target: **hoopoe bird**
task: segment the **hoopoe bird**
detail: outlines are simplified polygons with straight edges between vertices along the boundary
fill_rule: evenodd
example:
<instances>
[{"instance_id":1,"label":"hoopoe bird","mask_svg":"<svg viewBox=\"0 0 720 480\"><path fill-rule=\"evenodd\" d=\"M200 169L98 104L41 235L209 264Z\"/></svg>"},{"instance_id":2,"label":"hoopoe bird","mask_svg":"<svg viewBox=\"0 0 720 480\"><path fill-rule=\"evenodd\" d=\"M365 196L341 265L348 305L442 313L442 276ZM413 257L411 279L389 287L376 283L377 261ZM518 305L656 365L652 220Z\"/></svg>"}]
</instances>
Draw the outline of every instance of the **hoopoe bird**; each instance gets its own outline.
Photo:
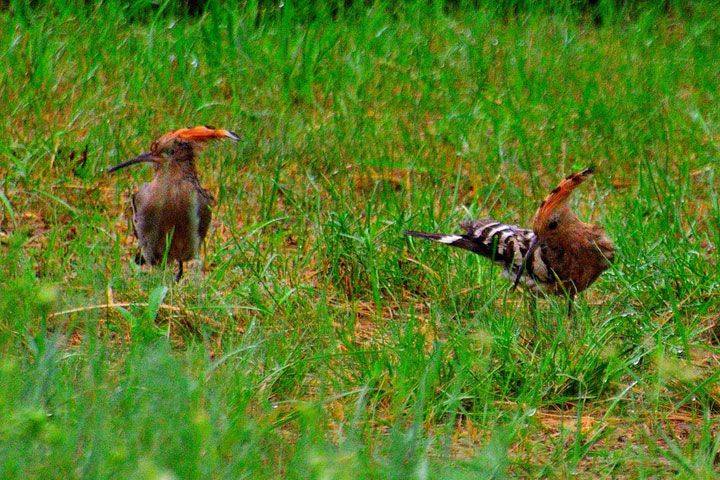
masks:
<instances>
[{"instance_id":1,"label":"hoopoe bird","mask_svg":"<svg viewBox=\"0 0 720 480\"><path fill-rule=\"evenodd\" d=\"M468 250L488 258L504 268L503 275L514 282L515 288L518 284L533 293L545 293L568 296L568 315L572 313L573 300L577 293L584 291L610 266L614 259L614 246L601 226L583 223L570 208L569 199L572 192L594 172L590 167L582 171L570 175L544 198L534 216L531 229L506 224L487 218L474 221L467 221L460 224L466 233L458 235L406 231L405 235L423 238Z\"/></svg>"},{"instance_id":2,"label":"hoopoe bird","mask_svg":"<svg viewBox=\"0 0 720 480\"><path fill-rule=\"evenodd\" d=\"M152 163L155 168L155 176L151 182L143 184L132 197L133 229L141 251L136 258L137 263L155 265L160 264L167 250L167 261L178 261L178 271L175 278L177 282L183 276L183 264L194 257L207 234L211 219L211 207L214 203L214 196L200 185L195 165L195 158L202 144L208 140L226 138L236 141L240 138L231 131L204 126L176 130L165 135L152 143L149 152L107 169L112 172L137 163Z\"/></svg>"}]
</instances>

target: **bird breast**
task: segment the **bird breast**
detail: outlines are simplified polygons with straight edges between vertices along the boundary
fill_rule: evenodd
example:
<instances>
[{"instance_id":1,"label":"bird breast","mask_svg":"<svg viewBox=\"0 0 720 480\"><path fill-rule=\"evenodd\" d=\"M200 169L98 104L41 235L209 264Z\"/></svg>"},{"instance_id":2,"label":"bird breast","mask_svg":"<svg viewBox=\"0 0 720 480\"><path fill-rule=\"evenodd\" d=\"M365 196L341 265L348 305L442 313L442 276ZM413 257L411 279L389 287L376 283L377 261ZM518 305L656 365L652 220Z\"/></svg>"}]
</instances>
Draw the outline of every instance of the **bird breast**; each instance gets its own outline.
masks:
<instances>
[{"instance_id":1,"label":"bird breast","mask_svg":"<svg viewBox=\"0 0 720 480\"><path fill-rule=\"evenodd\" d=\"M199 225L198 193L190 182L176 182L169 184L162 182L153 182L149 199L142 210L138 212L143 221L135 224L141 227L139 233L152 244L153 258L161 258L166 248L166 240L171 234L172 238L167 257L172 260L186 261L192 258L199 248L200 240L198 231Z\"/></svg>"},{"instance_id":2,"label":"bird breast","mask_svg":"<svg viewBox=\"0 0 720 480\"><path fill-rule=\"evenodd\" d=\"M169 189L165 209L168 219L167 228L174 228L173 241L173 247L176 246L177 254L179 259L189 259L197 252L199 245L198 224L199 226L198 203L198 192L191 185L182 183L173 188Z\"/></svg>"},{"instance_id":3,"label":"bird breast","mask_svg":"<svg viewBox=\"0 0 720 480\"><path fill-rule=\"evenodd\" d=\"M583 228L569 234L541 240L541 247L545 260L554 273L561 282L563 288L574 293L583 291L591 285L610 265L614 258L614 248L611 242L600 227L587 225L587 228Z\"/></svg>"}]
</instances>

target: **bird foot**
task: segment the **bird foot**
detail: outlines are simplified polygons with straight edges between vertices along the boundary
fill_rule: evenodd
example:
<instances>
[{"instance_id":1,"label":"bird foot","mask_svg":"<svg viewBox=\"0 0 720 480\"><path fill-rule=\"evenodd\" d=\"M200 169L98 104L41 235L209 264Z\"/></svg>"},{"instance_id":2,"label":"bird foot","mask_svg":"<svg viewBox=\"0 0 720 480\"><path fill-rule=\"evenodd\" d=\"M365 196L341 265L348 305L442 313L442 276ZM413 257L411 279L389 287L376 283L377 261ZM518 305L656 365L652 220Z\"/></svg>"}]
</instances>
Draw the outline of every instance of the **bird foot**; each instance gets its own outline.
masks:
<instances>
[{"instance_id":1,"label":"bird foot","mask_svg":"<svg viewBox=\"0 0 720 480\"><path fill-rule=\"evenodd\" d=\"M182 262L178 262L179 268L177 273L175 277L175 282L179 282L183 275L183 264Z\"/></svg>"},{"instance_id":2,"label":"bird foot","mask_svg":"<svg viewBox=\"0 0 720 480\"><path fill-rule=\"evenodd\" d=\"M135 264L141 266L146 264L146 261L141 251L138 251L134 259Z\"/></svg>"}]
</instances>

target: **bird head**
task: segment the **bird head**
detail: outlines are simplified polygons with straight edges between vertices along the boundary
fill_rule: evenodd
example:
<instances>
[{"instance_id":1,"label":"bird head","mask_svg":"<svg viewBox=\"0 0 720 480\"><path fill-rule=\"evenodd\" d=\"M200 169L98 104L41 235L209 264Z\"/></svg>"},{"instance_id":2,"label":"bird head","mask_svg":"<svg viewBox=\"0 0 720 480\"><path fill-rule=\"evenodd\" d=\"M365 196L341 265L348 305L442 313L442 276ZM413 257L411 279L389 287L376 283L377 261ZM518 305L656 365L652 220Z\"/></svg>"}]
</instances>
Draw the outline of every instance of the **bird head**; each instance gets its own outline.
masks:
<instances>
[{"instance_id":1,"label":"bird head","mask_svg":"<svg viewBox=\"0 0 720 480\"><path fill-rule=\"evenodd\" d=\"M569 198L572 192L594 172L591 166L579 172L570 175L563 180L555 189L551 191L541 203L533 219L533 231L540 237L550 237L565 236L570 233L580 220L570 208L569 202Z\"/></svg>"},{"instance_id":2,"label":"bird head","mask_svg":"<svg viewBox=\"0 0 720 480\"><path fill-rule=\"evenodd\" d=\"M156 170L174 161L180 164L186 163L192 166L195 152L206 142L213 139L228 138L236 141L240 138L232 131L206 126L195 127L179 129L164 135L151 144L150 151L108 169L110 173L136 163L154 163Z\"/></svg>"}]
</instances>

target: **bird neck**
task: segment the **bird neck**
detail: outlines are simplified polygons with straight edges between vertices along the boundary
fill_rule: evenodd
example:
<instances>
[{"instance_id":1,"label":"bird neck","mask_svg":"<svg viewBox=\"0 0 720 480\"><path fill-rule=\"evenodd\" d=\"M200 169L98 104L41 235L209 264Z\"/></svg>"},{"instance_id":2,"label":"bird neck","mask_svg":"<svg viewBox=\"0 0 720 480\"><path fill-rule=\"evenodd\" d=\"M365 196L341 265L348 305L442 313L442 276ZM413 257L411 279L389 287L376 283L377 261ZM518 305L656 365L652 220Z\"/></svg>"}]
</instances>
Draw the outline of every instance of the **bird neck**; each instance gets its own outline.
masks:
<instances>
[{"instance_id":1,"label":"bird neck","mask_svg":"<svg viewBox=\"0 0 720 480\"><path fill-rule=\"evenodd\" d=\"M195 192L203 197L208 204L213 204L215 200L213 195L201 186L199 180L193 161L178 162L172 161L157 172L154 181L155 187L167 201L173 202L178 198L188 198Z\"/></svg>"},{"instance_id":2,"label":"bird neck","mask_svg":"<svg viewBox=\"0 0 720 480\"><path fill-rule=\"evenodd\" d=\"M571 244L577 243L578 239L587 238L591 226L581 221L573 215L574 219L569 216L564 217L557 229L553 230L546 229L537 233L539 240L545 243L564 244L568 243Z\"/></svg>"},{"instance_id":3,"label":"bird neck","mask_svg":"<svg viewBox=\"0 0 720 480\"><path fill-rule=\"evenodd\" d=\"M197 173L193 160L188 160L178 161L175 159L171 159L168 163L160 168L156 172L156 177L158 181L174 183L175 182L180 182L186 179L193 178L197 178Z\"/></svg>"}]
</instances>

